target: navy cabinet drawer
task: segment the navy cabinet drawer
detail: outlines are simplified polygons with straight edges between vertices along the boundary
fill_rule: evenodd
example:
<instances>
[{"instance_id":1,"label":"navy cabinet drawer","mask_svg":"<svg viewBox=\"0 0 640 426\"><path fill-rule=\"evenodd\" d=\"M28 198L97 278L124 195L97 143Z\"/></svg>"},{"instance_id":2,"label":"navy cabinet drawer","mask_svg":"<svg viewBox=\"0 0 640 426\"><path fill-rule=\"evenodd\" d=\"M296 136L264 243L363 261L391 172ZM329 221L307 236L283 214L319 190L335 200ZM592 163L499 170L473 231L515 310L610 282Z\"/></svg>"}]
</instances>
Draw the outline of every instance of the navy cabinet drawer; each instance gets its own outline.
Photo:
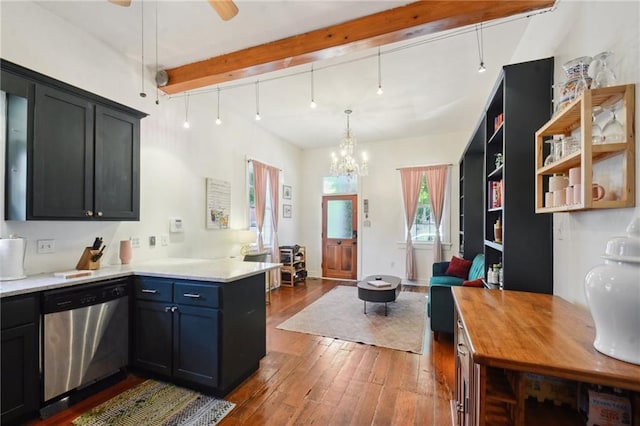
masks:
<instances>
[{"instance_id":1,"label":"navy cabinet drawer","mask_svg":"<svg viewBox=\"0 0 640 426\"><path fill-rule=\"evenodd\" d=\"M159 278L148 278L137 278L135 284L135 295L137 299L170 302L172 301L172 281L170 280Z\"/></svg>"},{"instance_id":2,"label":"navy cabinet drawer","mask_svg":"<svg viewBox=\"0 0 640 426\"><path fill-rule=\"evenodd\" d=\"M33 323L37 322L38 306L35 295L28 295L26 296L18 296L2 299L0 311L1 313L1 327L3 330L25 324Z\"/></svg>"},{"instance_id":3,"label":"navy cabinet drawer","mask_svg":"<svg viewBox=\"0 0 640 426\"><path fill-rule=\"evenodd\" d=\"M203 306L217 308L220 306L220 287L208 284L198 284L191 282L181 282L177 281L174 286L174 296L173 301L177 304L184 304L198 306Z\"/></svg>"}]
</instances>

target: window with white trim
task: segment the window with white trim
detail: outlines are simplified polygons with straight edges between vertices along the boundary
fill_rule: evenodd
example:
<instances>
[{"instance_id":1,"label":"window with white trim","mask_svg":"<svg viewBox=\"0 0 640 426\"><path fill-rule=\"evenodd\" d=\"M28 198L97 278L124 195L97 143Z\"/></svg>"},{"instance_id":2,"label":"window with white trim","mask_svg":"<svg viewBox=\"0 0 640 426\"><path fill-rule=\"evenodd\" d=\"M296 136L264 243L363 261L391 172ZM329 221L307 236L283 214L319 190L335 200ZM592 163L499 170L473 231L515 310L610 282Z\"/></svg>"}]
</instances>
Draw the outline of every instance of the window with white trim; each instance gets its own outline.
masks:
<instances>
[{"instance_id":1,"label":"window with white trim","mask_svg":"<svg viewBox=\"0 0 640 426\"><path fill-rule=\"evenodd\" d=\"M417 242L430 242L434 241L436 227L434 218L432 214L429 195L426 180L426 176L422 176L421 185L415 219L411 231L412 241ZM447 184L440 229L441 242L450 242L449 229L449 207L448 199L449 185Z\"/></svg>"}]
</instances>

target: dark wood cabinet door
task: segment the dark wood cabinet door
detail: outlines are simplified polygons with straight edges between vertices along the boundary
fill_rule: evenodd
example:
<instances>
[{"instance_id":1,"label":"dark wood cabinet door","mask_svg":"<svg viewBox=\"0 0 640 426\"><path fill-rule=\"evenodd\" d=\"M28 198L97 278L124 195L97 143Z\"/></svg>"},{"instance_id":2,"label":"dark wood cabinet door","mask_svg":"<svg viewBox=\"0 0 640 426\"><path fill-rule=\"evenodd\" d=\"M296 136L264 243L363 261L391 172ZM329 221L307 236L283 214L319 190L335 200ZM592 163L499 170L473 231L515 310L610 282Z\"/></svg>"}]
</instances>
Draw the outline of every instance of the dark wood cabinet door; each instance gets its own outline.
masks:
<instances>
[{"instance_id":1,"label":"dark wood cabinet door","mask_svg":"<svg viewBox=\"0 0 640 426\"><path fill-rule=\"evenodd\" d=\"M28 414L36 411L39 407L38 364L38 346L36 324L31 323L3 330L1 330L1 383L0 401L2 424L17 420Z\"/></svg>"},{"instance_id":2,"label":"dark wood cabinet door","mask_svg":"<svg viewBox=\"0 0 640 426\"><path fill-rule=\"evenodd\" d=\"M36 85L34 120L34 134L31 165L33 178L32 205L31 217L39 219L88 218L93 215L93 132L94 124L93 105L89 101L55 89L41 85Z\"/></svg>"},{"instance_id":3,"label":"dark wood cabinet door","mask_svg":"<svg viewBox=\"0 0 640 426\"><path fill-rule=\"evenodd\" d=\"M167 376L171 376L172 366L172 333L173 315L171 311L172 303L154 302L149 302L137 300L134 307L133 364L137 367Z\"/></svg>"},{"instance_id":4,"label":"dark wood cabinet door","mask_svg":"<svg viewBox=\"0 0 640 426\"><path fill-rule=\"evenodd\" d=\"M140 124L139 119L127 114L108 108L96 105L95 118L95 213L98 218L120 220L139 220L139 200Z\"/></svg>"},{"instance_id":5,"label":"dark wood cabinet door","mask_svg":"<svg viewBox=\"0 0 640 426\"><path fill-rule=\"evenodd\" d=\"M215 309L181 305L177 305L174 314L174 325L173 360L174 364L173 373L174 377L207 386L214 387L218 386L219 364L218 354L219 322L219 310ZM237 339L244 339L244 336L236 336Z\"/></svg>"}]
</instances>

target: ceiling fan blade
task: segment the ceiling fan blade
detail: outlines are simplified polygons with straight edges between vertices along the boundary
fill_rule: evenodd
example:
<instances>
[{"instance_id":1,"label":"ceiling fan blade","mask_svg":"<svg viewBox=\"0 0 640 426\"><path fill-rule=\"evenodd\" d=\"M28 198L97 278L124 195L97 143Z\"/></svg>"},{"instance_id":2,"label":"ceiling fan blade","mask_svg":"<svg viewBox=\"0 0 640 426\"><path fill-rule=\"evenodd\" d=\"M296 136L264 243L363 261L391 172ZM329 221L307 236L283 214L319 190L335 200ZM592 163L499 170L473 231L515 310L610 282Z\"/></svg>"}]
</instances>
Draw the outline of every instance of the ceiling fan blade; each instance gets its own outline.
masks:
<instances>
[{"instance_id":1,"label":"ceiling fan blade","mask_svg":"<svg viewBox=\"0 0 640 426\"><path fill-rule=\"evenodd\" d=\"M117 5L125 7L129 7L131 3L131 0L107 0L110 2Z\"/></svg>"},{"instance_id":2,"label":"ceiling fan blade","mask_svg":"<svg viewBox=\"0 0 640 426\"><path fill-rule=\"evenodd\" d=\"M237 15L238 11L238 7L234 4L232 0L208 0L210 5L214 8L221 18L226 21L232 18Z\"/></svg>"}]
</instances>

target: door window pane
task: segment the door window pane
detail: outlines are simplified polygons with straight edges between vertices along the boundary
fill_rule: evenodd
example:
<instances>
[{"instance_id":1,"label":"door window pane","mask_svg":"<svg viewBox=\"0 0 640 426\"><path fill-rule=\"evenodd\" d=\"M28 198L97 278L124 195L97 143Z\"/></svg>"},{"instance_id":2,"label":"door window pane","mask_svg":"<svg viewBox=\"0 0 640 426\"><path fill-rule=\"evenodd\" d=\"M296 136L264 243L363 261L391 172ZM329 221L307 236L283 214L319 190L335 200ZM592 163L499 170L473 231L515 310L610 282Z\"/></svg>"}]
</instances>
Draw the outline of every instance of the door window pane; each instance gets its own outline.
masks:
<instances>
[{"instance_id":1,"label":"door window pane","mask_svg":"<svg viewBox=\"0 0 640 426\"><path fill-rule=\"evenodd\" d=\"M323 177L323 194L353 194L357 193L358 181L356 176L349 177L345 176L332 176L328 177Z\"/></svg>"},{"instance_id":2,"label":"door window pane","mask_svg":"<svg viewBox=\"0 0 640 426\"><path fill-rule=\"evenodd\" d=\"M352 239L352 221L353 213L351 200L328 200L327 205L327 238L334 239Z\"/></svg>"}]
</instances>

